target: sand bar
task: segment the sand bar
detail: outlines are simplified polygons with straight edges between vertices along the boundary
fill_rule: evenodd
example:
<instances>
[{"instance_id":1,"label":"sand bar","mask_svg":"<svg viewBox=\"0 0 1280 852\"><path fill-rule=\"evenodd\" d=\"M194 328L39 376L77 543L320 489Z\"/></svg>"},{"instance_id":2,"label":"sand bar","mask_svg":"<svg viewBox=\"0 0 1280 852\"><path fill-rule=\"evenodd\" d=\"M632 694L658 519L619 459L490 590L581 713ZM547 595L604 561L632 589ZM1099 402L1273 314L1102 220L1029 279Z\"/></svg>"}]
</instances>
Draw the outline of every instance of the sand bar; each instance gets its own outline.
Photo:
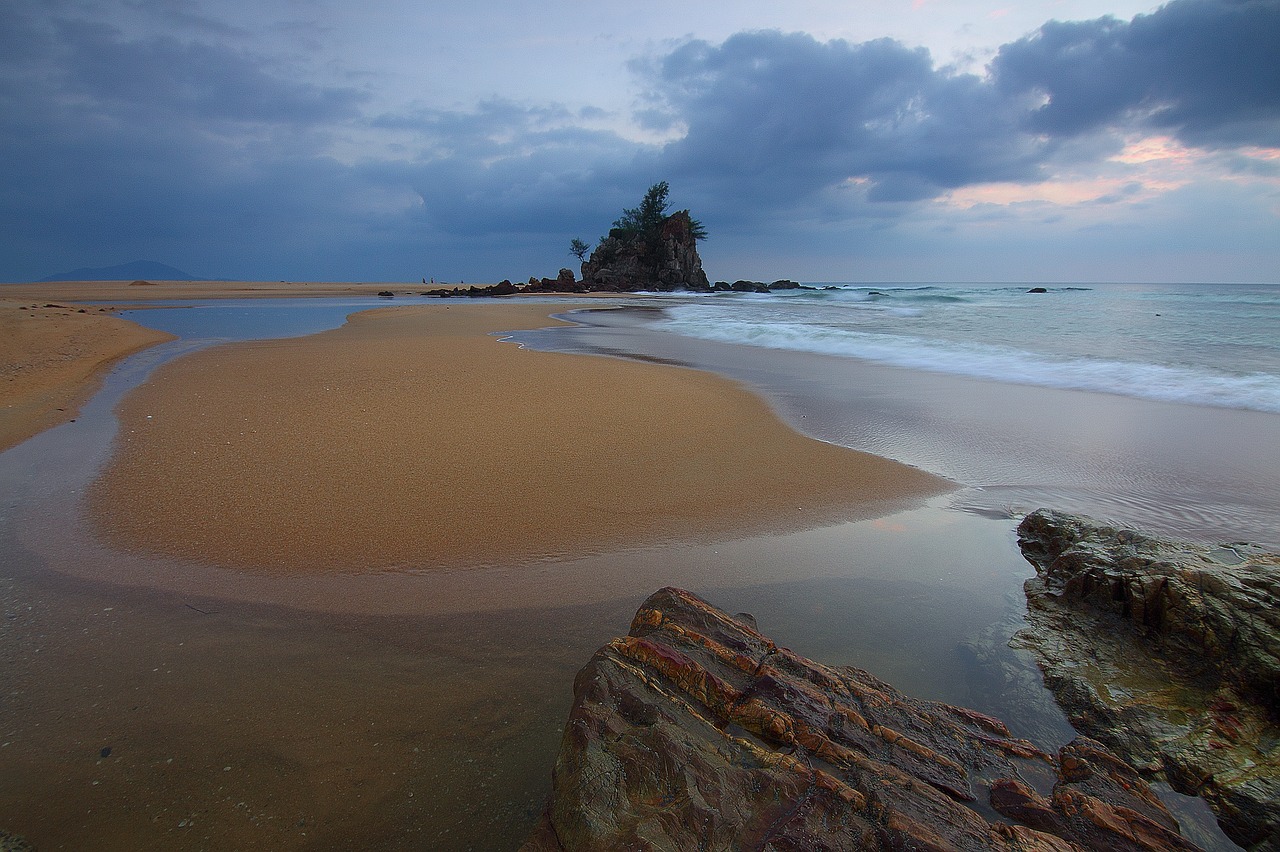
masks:
<instances>
[{"instance_id":1,"label":"sand bar","mask_svg":"<svg viewBox=\"0 0 1280 852\"><path fill-rule=\"evenodd\" d=\"M78 407L93 394L106 370L120 359L143 348L171 339L170 335L142 327L95 307L69 306L44 300L23 301L0 298L0 452L50 427L75 417Z\"/></svg>"},{"instance_id":2,"label":"sand bar","mask_svg":"<svg viewBox=\"0 0 1280 852\"><path fill-rule=\"evenodd\" d=\"M196 353L166 365L122 403L117 455L90 493L92 517L111 542L135 550L230 567L311 572L487 564L770 527L795 528L840 517L863 517L944 490L949 484L914 468L806 438L784 425L760 399L730 381L698 371L610 359L527 351L491 336L491 332L549 325L546 304L412 306L361 313L340 329L305 338L235 344Z\"/></svg>"},{"instance_id":3,"label":"sand bar","mask_svg":"<svg viewBox=\"0 0 1280 852\"><path fill-rule=\"evenodd\" d=\"M120 302L162 300L377 296L384 291L400 295L416 294L428 289L471 286L454 282L423 285L419 283L356 282L242 281L185 281L140 280L136 281L88 281L0 284L0 300L63 300L109 302Z\"/></svg>"}]
</instances>

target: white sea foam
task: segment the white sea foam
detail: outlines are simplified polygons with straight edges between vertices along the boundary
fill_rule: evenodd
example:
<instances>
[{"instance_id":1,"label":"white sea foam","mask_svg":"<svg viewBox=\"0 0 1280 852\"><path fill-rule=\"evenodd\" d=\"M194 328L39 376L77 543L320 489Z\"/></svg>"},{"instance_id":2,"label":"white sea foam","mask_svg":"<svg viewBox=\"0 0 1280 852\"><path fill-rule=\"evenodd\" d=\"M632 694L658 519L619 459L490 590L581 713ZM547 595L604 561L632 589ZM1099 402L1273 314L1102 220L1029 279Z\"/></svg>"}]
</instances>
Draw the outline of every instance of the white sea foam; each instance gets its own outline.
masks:
<instances>
[{"instance_id":1,"label":"white sea foam","mask_svg":"<svg viewBox=\"0 0 1280 852\"><path fill-rule=\"evenodd\" d=\"M892 333L863 331L834 324L787 321L775 313L770 316L753 316L750 311L727 310L704 306L674 307L657 327L682 335L718 341L862 359L892 366L1012 383L1108 393L1160 401L1280 413L1280 376L1255 372L1232 373L1227 371L1081 356L1065 357L986 343L963 343Z\"/></svg>"}]
</instances>

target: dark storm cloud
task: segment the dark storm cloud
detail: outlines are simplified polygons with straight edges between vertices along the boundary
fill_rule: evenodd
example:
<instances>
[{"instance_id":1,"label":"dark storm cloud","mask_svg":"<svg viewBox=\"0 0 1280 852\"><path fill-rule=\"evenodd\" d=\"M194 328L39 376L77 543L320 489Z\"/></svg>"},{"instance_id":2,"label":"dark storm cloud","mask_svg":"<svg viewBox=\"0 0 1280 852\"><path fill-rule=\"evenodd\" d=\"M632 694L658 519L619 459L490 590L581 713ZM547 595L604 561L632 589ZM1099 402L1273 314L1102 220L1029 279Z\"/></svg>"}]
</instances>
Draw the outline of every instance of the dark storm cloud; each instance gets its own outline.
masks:
<instances>
[{"instance_id":1,"label":"dark storm cloud","mask_svg":"<svg viewBox=\"0 0 1280 852\"><path fill-rule=\"evenodd\" d=\"M59 0L10 0L0 21L0 216L0 277L35 277L66 268L152 257L205 274L362 276L372 256L414 278L422 246L500 251L597 236L655 180L670 180L675 205L694 208L713 233L772 231L779 220L803 223L891 222L950 189L996 181L1033 182L1050 178L1061 163L1097 163L1116 152L1120 136L1139 131L1170 132L1186 144L1221 150L1220 161L1244 174L1274 171L1274 165L1232 155L1231 148L1280 144L1280 0L1178 0L1133 21L1052 22L1001 49L983 75L937 66L927 51L887 39L856 44L777 32L740 33L718 44L694 40L631 65L641 92L631 119L666 142L637 142L612 129L618 118L598 108L522 103L497 97L448 109L410 109L385 96L376 116L366 90L322 83L274 40L194 14L175 0L132 0L120 6ZM276 21L267 26L274 35L291 27L323 34L315 21ZM564 257L554 248L544 251L552 274ZM339 79L367 79L338 61ZM240 268L215 267L221 257L239 258Z\"/></svg>"},{"instance_id":2,"label":"dark storm cloud","mask_svg":"<svg viewBox=\"0 0 1280 852\"><path fill-rule=\"evenodd\" d=\"M851 179L867 181L866 201L910 201L935 197L950 188L995 181L1033 182L1045 177L1055 159L1107 156L1117 143L1089 143L1090 135L1146 129L1172 133L1185 143L1209 148L1280 144L1280 3L1275 0L1179 0L1129 23L1108 18L1076 23L1051 22L1023 40L1003 46L983 78L935 66L928 53L888 39L857 44L817 41L807 35L764 32L737 34L719 45L694 41L636 69L648 83L644 120L649 127L682 127L688 132L665 147L660 160L669 172L698 183L710 196L745 196L761 203L789 204L826 193Z\"/></svg>"},{"instance_id":3,"label":"dark storm cloud","mask_svg":"<svg viewBox=\"0 0 1280 852\"><path fill-rule=\"evenodd\" d=\"M0 45L13 48L0 55L0 161L5 163L5 180L0 185L0 216L7 277L40 277L68 262L119 262L168 248L213 259L253 245L287 245L301 228L320 234L326 222L344 220L366 190L349 171L321 154L334 123L354 119L365 96L354 89L316 86L290 79L273 59L229 46L166 36L131 37L114 26L76 16L70 4L51 4L60 17L39 14L35 5L18 2L0 37Z\"/></svg>"},{"instance_id":4,"label":"dark storm cloud","mask_svg":"<svg viewBox=\"0 0 1280 852\"><path fill-rule=\"evenodd\" d=\"M60 21L55 24L66 75L63 91L93 99L106 110L114 107L141 110L170 119L201 119L221 121L286 123L336 121L354 117L366 95L352 89L315 86L294 82L272 73L269 62L263 58L217 45L168 37L129 40L110 25L77 21Z\"/></svg>"},{"instance_id":5,"label":"dark storm cloud","mask_svg":"<svg viewBox=\"0 0 1280 852\"><path fill-rule=\"evenodd\" d=\"M807 35L760 32L735 35L717 47L703 42L688 43L642 70L651 82L649 110L665 110L667 121L687 128L684 137L666 146L662 160L673 172L762 200L804 196L851 178L870 178L872 200L910 200L931 197L945 189L979 181L1037 179L1048 144L1018 130L1020 98L1003 96L976 76L936 70L927 51L884 39L855 45L840 41L821 43Z\"/></svg>"},{"instance_id":6,"label":"dark storm cloud","mask_svg":"<svg viewBox=\"0 0 1280 852\"><path fill-rule=\"evenodd\" d=\"M601 117L589 109L586 116L558 105L531 107L500 99L490 99L469 110L427 110L413 115L383 116L374 125L410 132L419 150L415 159L387 164L377 170L389 179L406 182L424 201L424 218L435 230L456 235L517 231L525 233L561 233L567 228L605 228L622 202L634 202L638 163L648 156L646 146L624 140L614 132L583 128L580 119Z\"/></svg>"},{"instance_id":7,"label":"dark storm cloud","mask_svg":"<svg viewBox=\"0 0 1280 852\"><path fill-rule=\"evenodd\" d=\"M1280 144L1280 3L1275 0L1181 0L1125 23L1111 18L1069 23L1049 22L1031 36L1002 47L990 69L1001 92L1041 96L1048 101L1027 115L1026 129L1057 136L1081 133L1110 125L1127 124L1171 132L1187 144L1208 147Z\"/></svg>"}]
</instances>

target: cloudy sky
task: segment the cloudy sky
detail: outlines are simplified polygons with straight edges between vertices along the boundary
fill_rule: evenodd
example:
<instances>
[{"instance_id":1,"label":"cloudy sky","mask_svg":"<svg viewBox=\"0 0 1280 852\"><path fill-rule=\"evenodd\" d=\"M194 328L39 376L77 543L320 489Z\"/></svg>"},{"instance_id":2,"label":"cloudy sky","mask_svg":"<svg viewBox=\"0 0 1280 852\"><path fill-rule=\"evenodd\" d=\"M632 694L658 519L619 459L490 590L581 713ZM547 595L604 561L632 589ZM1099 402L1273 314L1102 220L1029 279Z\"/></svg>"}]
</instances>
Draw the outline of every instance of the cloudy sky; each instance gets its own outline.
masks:
<instances>
[{"instance_id":1,"label":"cloudy sky","mask_svg":"<svg viewBox=\"0 0 1280 852\"><path fill-rule=\"evenodd\" d=\"M627 0L472 0L4 0L0 20L0 280L28 280L79 267L155 259L203 277L381 281L522 279L571 265L569 239L593 241L655 181L668 180L674 206L691 209L711 234L700 250L711 279L788 277L808 281L1280 281L1280 0L1174 0L1162 6L1139 0Z\"/></svg>"}]
</instances>

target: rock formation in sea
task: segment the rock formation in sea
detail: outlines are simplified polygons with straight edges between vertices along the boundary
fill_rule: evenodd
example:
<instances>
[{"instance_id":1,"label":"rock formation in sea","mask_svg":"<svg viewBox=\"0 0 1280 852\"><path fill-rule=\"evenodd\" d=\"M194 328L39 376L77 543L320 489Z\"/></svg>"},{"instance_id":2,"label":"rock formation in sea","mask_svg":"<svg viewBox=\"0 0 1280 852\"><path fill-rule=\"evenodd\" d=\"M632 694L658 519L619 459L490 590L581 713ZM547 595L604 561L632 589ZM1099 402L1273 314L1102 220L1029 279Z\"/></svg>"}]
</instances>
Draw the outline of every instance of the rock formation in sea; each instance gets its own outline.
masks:
<instances>
[{"instance_id":1,"label":"rock formation in sea","mask_svg":"<svg viewBox=\"0 0 1280 852\"><path fill-rule=\"evenodd\" d=\"M710 285L697 250L694 223L687 211L679 211L662 219L654 230L629 230L615 228L599 243L581 268L582 279L594 289L626 291L646 290L665 291L681 290L710 290Z\"/></svg>"},{"instance_id":2,"label":"rock formation in sea","mask_svg":"<svg viewBox=\"0 0 1280 852\"><path fill-rule=\"evenodd\" d=\"M1074 726L1140 768L1148 778L1166 780L1175 790L1207 799L1225 833L1240 845L1253 850L1280 850L1280 556L1247 544L1207 547L1179 543L1065 514L1042 510L1029 514L1019 526L1019 543L1038 574L1024 585L1029 603L1028 626L1015 637L1015 644L1035 652L1045 679Z\"/></svg>"},{"instance_id":3,"label":"rock formation in sea","mask_svg":"<svg viewBox=\"0 0 1280 852\"><path fill-rule=\"evenodd\" d=\"M907 697L863 670L817 664L776 645L758 631L750 615L729 616L688 592L668 587L654 594L639 608L628 634L603 646L576 677L574 700L553 774L553 792L542 821L524 847L525 851L614 849L941 850L1173 850L1197 848L1179 834L1177 823L1137 772L1091 739L1080 738L1051 755L1012 735L1001 721L970 710Z\"/></svg>"}]
</instances>

